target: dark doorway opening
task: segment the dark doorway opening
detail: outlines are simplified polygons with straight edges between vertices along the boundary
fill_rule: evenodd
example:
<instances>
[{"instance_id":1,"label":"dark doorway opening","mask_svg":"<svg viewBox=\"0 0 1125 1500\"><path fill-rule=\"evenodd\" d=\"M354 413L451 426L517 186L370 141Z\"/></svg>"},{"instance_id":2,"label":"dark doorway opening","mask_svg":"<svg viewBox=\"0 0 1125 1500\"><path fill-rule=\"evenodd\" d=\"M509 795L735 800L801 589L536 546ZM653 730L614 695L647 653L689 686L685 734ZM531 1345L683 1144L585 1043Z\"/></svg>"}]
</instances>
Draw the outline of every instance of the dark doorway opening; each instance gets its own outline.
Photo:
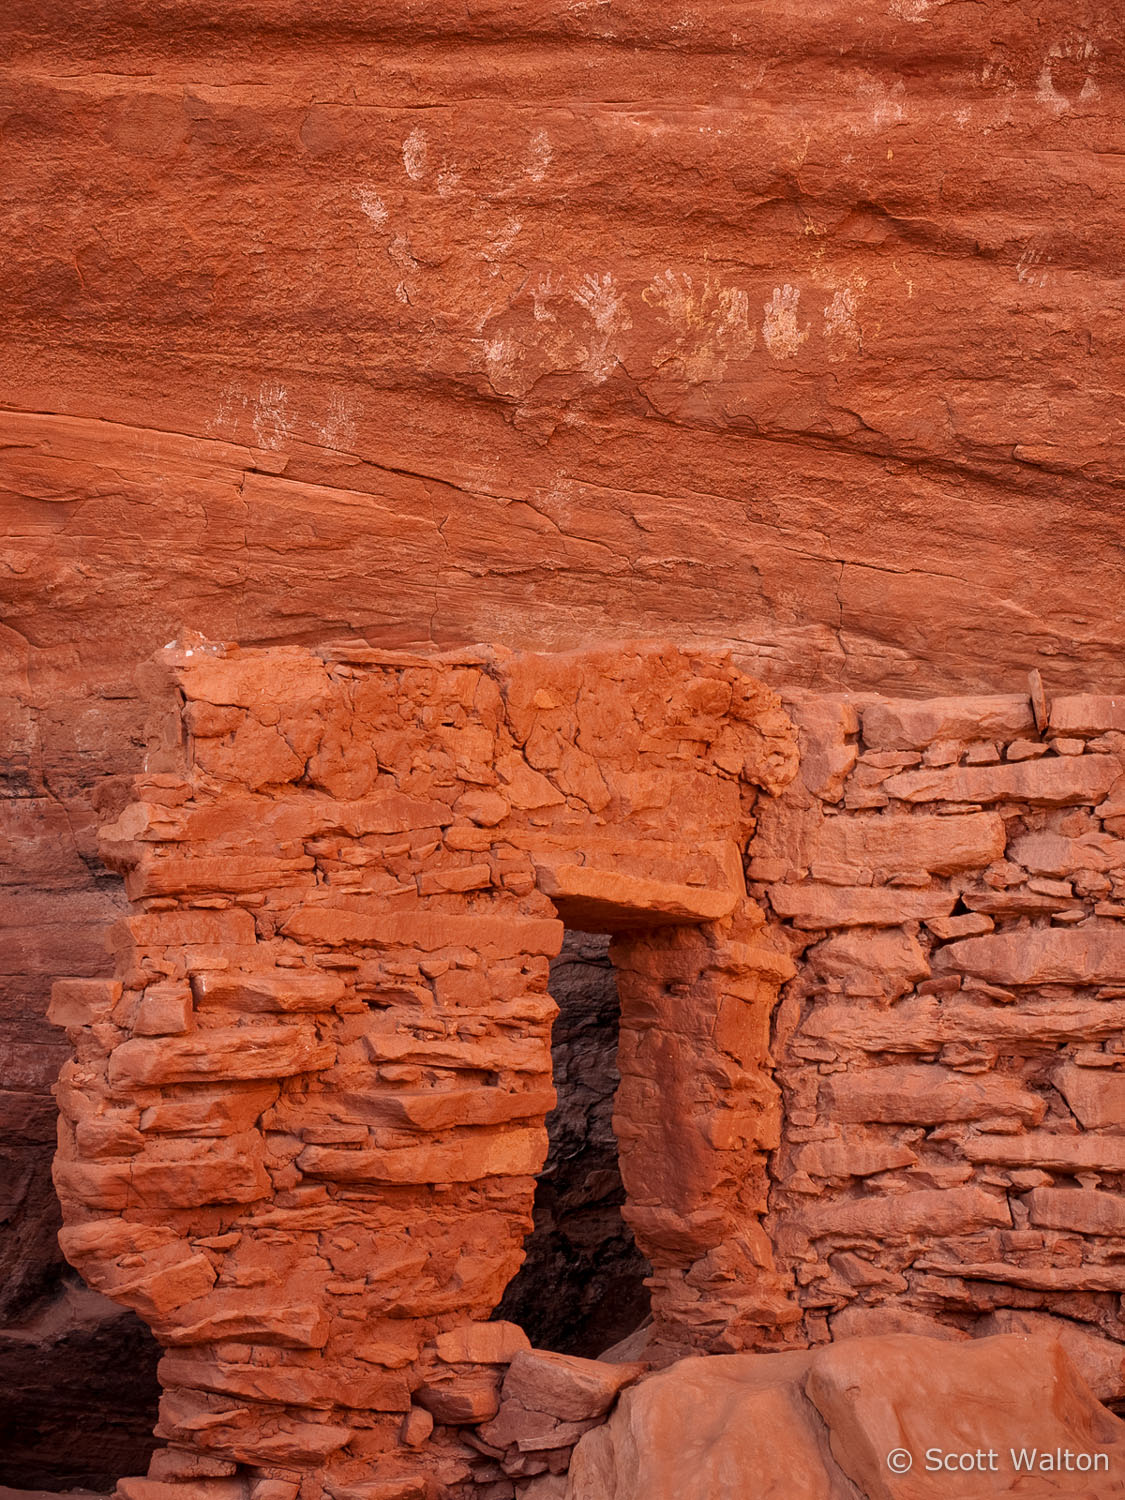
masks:
<instances>
[{"instance_id":1,"label":"dark doorway opening","mask_svg":"<svg viewBox=\"0 0 1125 1500\"><path fill-rule=\"evenodd\" d=\"M620 1212L625 1196L611 1120L618 1077L616 1060L620 1013L615 974L608 957L608 937L568 930L561 952L551 965L550 993L560 1007L551 1042L558 1105L548 1118L549 1154L536 1189L533 1230L525 1243L526 1258L493 1317L520 1323L535 1346L587 1357L596 1356L635 1330L649 1314L649 1293L643 1279L651 1272Z\"/></svg>"}]
</instances>

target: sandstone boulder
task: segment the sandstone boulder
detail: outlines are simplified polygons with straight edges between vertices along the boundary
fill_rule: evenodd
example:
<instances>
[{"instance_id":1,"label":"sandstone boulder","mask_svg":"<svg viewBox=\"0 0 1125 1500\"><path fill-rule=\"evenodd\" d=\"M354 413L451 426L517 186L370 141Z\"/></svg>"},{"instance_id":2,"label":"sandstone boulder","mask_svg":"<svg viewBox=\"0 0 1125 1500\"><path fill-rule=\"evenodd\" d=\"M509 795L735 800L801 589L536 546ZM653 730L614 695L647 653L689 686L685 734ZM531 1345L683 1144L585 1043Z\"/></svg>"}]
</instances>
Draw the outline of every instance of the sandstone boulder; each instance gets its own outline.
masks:
<instances>
[{"instance_id":1,"label":"sandstone boulder","mask_svg":"<svg viewBox=\"0 0 1125 1500\"><path fill-rule=\"evenodd\" d=\"M609 1422L585 1435L574 1451L565 1500L717 1500L721 1497L783 1497L787 1500L984 1500L1008 1495L1023 1500L1106 1500L1125 1495L1125 1425L1099 1405L1055 1339L1014 1334L956 1343L904 1334L852 1339L809 1351L686 1359L624 1393Z\"/></svg>"},{"instance_id":2,"label":"sandstone boulder","mask_svg":"<svg viewBox=\"0 0 1125 1500\"><path fill-rule=\"evenodd\" d=\"M972 1331L975 1337L984 1337L999 1334L1019 1334L1056 1339L1091 1391L1101 1401L1120 1401L1125 1393L1125 1347L1066 1317L1046 1313L1004 1308L981 1320Z\"/></svg>"},{"instance_id":3,"label":"sandstone boulder","mask_svg":"<svg viewBox=\"0 0 1125 1500\"><path fill-rule=\"evenodd\" d=\"M540 1350L517 1352L509 1367L503 1386L503 1399L516 1401L525 1407L570 1422L599 1417L608 1409L619 1392L643 1373L645 1366L638 1364L612 1364Z\"/></svg>"},{"instance_id":4,"label":"sandstone boulder","mask_svg":"<svg viewBox=\"0 0 1125 1500\"><path fill-rule=\"evenodd\" d=\"M438 1335L434 1341L434 1349L439 1360L446 1363L473 1362L488 1364L500 1364L509 1362L517 1352L530 1350L530 1341L525 1332L514 1323L502 1321L466 1323Z\"/></svg>"}]
</instances>

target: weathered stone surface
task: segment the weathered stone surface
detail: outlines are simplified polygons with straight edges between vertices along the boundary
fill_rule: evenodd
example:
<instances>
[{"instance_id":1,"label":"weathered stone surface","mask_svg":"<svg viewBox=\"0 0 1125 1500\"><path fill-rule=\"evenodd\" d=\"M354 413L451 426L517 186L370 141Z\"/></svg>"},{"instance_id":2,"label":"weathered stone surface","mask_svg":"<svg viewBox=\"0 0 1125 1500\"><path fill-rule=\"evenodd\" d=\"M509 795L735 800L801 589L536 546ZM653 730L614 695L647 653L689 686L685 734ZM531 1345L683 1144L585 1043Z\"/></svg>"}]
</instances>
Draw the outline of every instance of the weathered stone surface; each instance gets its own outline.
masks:
<instances>
[{"instance_id":1,"label":"weathered stone surface","mask_svg":"<svg viewBox=\"0 0 1125 1500\"><path fill-rule=\"evenodd\" d=\"M1016 1008L949 1002L939 1004L928 997L905 1000L890 1011L829 1004L811 1012L801 1026L804 1035L867 1051L914 1053L934 1051L947 1044L1003 1044L1036 1042L1042 1045L1098 1040L1115 1035L1125 1023L1125 1006L1117 1003L1029 1002Z\"/></svg>"},{"instance_id":2,"label":"weathered stone surface","mask_svg":"<svg viewBox=\"0 0 1125 1500\"><path fill-rule=\"evenodd\" d=\"M1115 696L1083 694L1058 696L1052 699L1050 707L1050 726L1053 733L1064 735L1075 734L1094 736L1110 731L1125 731L1125 694Z\"/></svg>"},{"instance_id":3,"label":"weathered stone surface","mask_svg":"<svg viewBox=\"0 0 1125 1500\"><path fill-rule=\"evenodd\" d=\"M192 988L199 1005L215 1004L231 1006L243 1012L316 1012L330 1009L346 992L344 982L336 975L285 969L274 972L239 973L224 970L198 972L192 976Z\"/></svg>"},{"instance_id":4,"label":"weathered stone surface","mask_svg":"<svg viewBox=\"0 0 1125 1500\"><path fill-rule=\"evenodd\" d=\"M1079 838L1070 838L1047 832L1026 834L1013 840L1011 848L1011 858L1033 872L1051 875L1070 875L1081 870L1105 871L1125 869L1125 841L1105 834L1092 833Z\"/></svg>"},{"instance_id":5,"label":"weathered stone surface","mask_svg":"<svg viewBox=\"0 0 1125 1500\"><path fill-rule=\"evenodd\" d=\"M301 908L285 923L285 933L298 941L323 944L330 947L368 945L374 948L414 947L430 952L457 945L511 952L515 940L532 951L550 954L557 952L562 940L563 923L552 919L520 921L517 928L511 920L483 915L388 913L384 902L368 898L347 904L320 904Z\"/></svg>"},{"instance_id":6,"label":"weathered stone surface","mask_svg":"<svg viewBox=\"0 0 1125 1500\"><path fill-rule=\"evenodd\" d=\"M320 1349L326 1344L329 1332L329 1321L326 1310L312 1302L292 1300L276 1292L267 1300L259 1294L232 1299L221 1290L187 1306L177 1320L161 1328L161 1339L174 1346L210 1345L219 1342L231 1342L299 1349Z\"/></svg>"},{"instance_id":7,"label":"weathered stone surface","mask_svg":"<svg viewBox=\"0 0 1125 1500\"><path fill-rule=\"evenodd\" d=\"M597 1423L597 1418L570 1422L565 1422L547 1413L529 1408L510 1398L505 1398L495 1418L480 1427L479 1436L487 1444L503 1449L515 1448L519 1453L548 1452L572 1446L583 1434Z\"/></svg>"},{"instance_id":8,"label":"weathered stone surface","mask_svg":"<svg viewBox=\"0 0 1125 1500\"><path fill-rule=\"evenodd\" d=\"M881 995L891 998L903 995L918 981L928 977L930 970L927 955L909 932L871 928L853 928L830 937L810 950L807 959L813 973L838 982L849 993L861 995Z\"/></svg>"},{"instance_id":9,"label":"weathered stone surface","mask_svg":"<svg viewBox=\"0 0 1125 1500\"><path fill-rule=\"evenodd\" d=\"M958 1327L904 1307L886 1303L879 1305L862 1304L853 1302L829 1319L834 1342L857 1337L880 1337L887 1334L906 1334L952 1342L965 1342L971 1335ZM996 1328L993 1332L1007 1332L1012 1330Z\"/></svg>"},{"instance_id":10,"label":"weathered stone surface","mask_svg":"<svg viewBox=\"0 0 1125 1500\"><path fill-rule=\"evenodd\" d=\"M1125 1234L1125 1201L1116 1193L1081 1189L1051 1188L1033 1190L1026 1199L1030 1223L1039 1226L1118 1238Z\"/></svg>"},{"instance_id":11,"label":"weathered stone surface","mask_svg":"<svg viewBox=\"0 0 1125 1500\"><path fill-rule=\"evenodd\" d=\"M861 1198L852 1198L809 1209L803 1226L811 1236L865 1234L912 1236L931 1235L939 1237L957 1233L968 1233L990 1226L1007 1226L1011 1224L1011 1215L1006 1200L981 1189L969 1187L888 1195L874 1194Z\"/></svg>"},{"instance_id":12,"label":"weathered stone surface","mask_svg":"<svg viewBox=\"0 0 1125 1500\"><path fill-rule=\"evenodd\" d=\"M1059 890L1064 883L1059 881L1051 891L1034 890L1031 881L1012 890L967 890L962 892L962 901L975 914L998 918L1040 917L1047 918L1064 914L1077 923L1088 914L1081 901L1075 898L1071 889Z\"/></svg>"},{"instance_id":13,"label":"weathered stone surface","mask_svg":"<svg viewBox=\"0 0 1125 1500\"><path fill-rule=\"evenodd\" d=\"M1068 1318L1017 1309L1002 1308L978 1322L973 1331L976 1337L987 1337L999 1334L1014 1334L1057 1341L1092 1393L1101 1401L1119 1401L1125 1388L1125 1350L1121 1345Z\"/></svg>"},{"instance_id":14,"label":"weathered stone surface","mask_svg":"<svg viewBox=\"0 0 1125 1500\"><path fill-rule=\"evenodd\" d=\"M189 1242L138 1226L135 1235L122 1237L115 1246L107 1234L105 1221L96 1221L60 1231L60 1241L71 1262L85 1269L89 1283L133 1309L150 1321L162 1320L178 1308L205 1295L215 1284L216 1274L206 1255L195 1252Z\"/></svg>"},{"instance_id":15,"label":"weathered stone surface","mask_svg":"<svg viewBox=\"0 0 1125 1500\"><path fill-rule=\"evenodd\" d=\"M223 1085L194 1083L177 1089L164 1089L156 1101L141 1110L138 1128L143 1132L182 1134L198 1137L235 1134L247 1130L261 1118L268 1106L276 1101L280 1086L274 1082L232 1082Z\"/></svg>"},{"instance_id":16,"label":"weathered stone surface","mask_svg":"<svg viewBox=\"0 0 1125 1500\"><path fill-rule=\"evenodd\" d=\"M397 1090L392 1093L374 1090L363 1094L352 1092L342 1095L340 1101L351 1113L371 1122L421 1132L437 1131L460 1125L488 1125L533 1118L540 1119L555 1105L556 1095L553 1089L502 1090L497 1088L479 1087L419 1091Z\"/></svg>"},{"instance_id":17,"label":"weathered stone surface","mask_svg":"<svg viewBox=\"0 0 1125 1500\"><path fill-rule=\"evenodd\" d=\"M893 1498L947 1494L950 1471L961 1475L960 1453L996 1453L995 1472L989 1459L986 1479L982 1480L983 1465L977 1460L971 1485L1002 1495L1084 1495L1090 1499L1125 1493L1125 1476L1112 1470L1125 1433L1125 1426L1093 1402L1058 1344L1014 1335L934 1347L932 1368L921 1372L918 1358L929 1346L905 1337L880 1340L881 1347L849 1340L821 1352L813 1363L806 1386L807 1395L833 1433L833 1455L864 1493ZM1090 1458L1089 1477L1061 1468L1054 1451L1073 1447ZM887 1455L904 1449L923 1470L917 1478L895 1474ZM955 1468L925 1469L925 1451L935 1446L956 1453ZM1017 1470L1012 1451L1037 1450L1035 1477ZM939 1436L946 1413L959 1414L954 1436ZM1100 1472L1092 1473L1092 1450L1101 1452ZM1038 1469L1038 1455L1049 1454L1048 1468Z\"/></svg>"},{"instance_id":18,"label":"weathered stone surface","mask_svg":"<svg viewBox=\"0 0 1125 1500\"><path fill-rule=\"evenodd\" d=\"M516 1352L511 1362L502 1387L503 1399L517 1402L526 1409L542 1412L569 1423L602 1416L621 1391L645 1372L645 1366L637 1364L610 1364L539 1350Z\"/></svg>"},{"instance_id":19,"label":"weathered stone surface","mask_svg":"<svg viewBox=\"0 0 1125 1500\"><path fill-rule=\"evenodd\" d=\"M887 795L913 803L946 802L987 804L1005 800L1025 801L1036 805L1053 806L1099 803L1120 774L1120 762L1114 757L1091 754L1075 757L1045 758L1037 761L904 772L888 779L884 785Z\"/></svg>"},{"instance_id":20,"label":"weathered stone surface","mask_svg":"<svg viewBox=\"0 0 1125 1500\"><path fill-rule=\"evenodd\" d=\"M132 1025L133 1035L146 1036L182 1035L190 1030L193 1023L191 990L184 981L149 985L137 1006Z\"/></svg>"},{"instance_id":21,"label":"weathered stone surface","mask_svg":"<svg viewBox=\"0 0 1125 1500\"><path fill-rule=\"evenodd\" d=\"M187 1038L127 1041L114 1050L110 1066L110 1082L121 1088L202 1081L218 1076L240 1080L279 1078L323 1067L333 1059L333 1048L318 1044L314 1032L307 1028L277 1025L216 1029L198 1032Z\"/></svg>"},{"instance_id":22,"label":"weathered stone surface","mask_svg":"<svg viewBox=\"0 0 1125 1500\"><path fill-rule=\"evenodd\" d=\"M1019 739L1010 743L1006 749L1005 758L1010 761L1017 761L1037 758L1047 752L1050 747L1046 744L1038 741L1023 739Z\"/></svg>"},{"instance_id":23,"label":"weathered stone surface","mask_svg":"<svg viewBox=\"0 0 1125 1500\"><path fill-rule=\"evenodd\" d=\"M531 1345L526 1333L515 1324L501 1321L466 1324L438 1335L434 1342L434 1349L439 1359L449 1363L469 1362L473 1363L508 1364L518 1351L530 1349Z\"/></svg>"},{"instance_id":24,"label":"weathered stone surface","mask_svg":"<svg viewBox=\"0 0 1125 1500\"><path fill-rule=\"evenodd\" d=\"M831 1177L862 1177L912 1165L918 1161L916 1153L907 1146L895 1143L865 1144L852 1145L833 1142L817 1142L801 1146L795 1154L795 1164L799 1170L814 1176Z\"/></svg>"},{"instance_id":25,"label":"weathered stone surface","mask_svg":"<svg viewBox=\"0 0 1125 1500\"><path fill-rule=\"evenodd\" d=\"M802 886L776 885L771 888L770 901L775 911L801 930L821 930L837 927L870 926L896 926L906 922L946 916L951 912L956 900L956 893L941 891L919 891L895 887L882 888L833 886L811 884Z\"/></svg>"},{"instance_id":26,"label":"weathered stone surface","mask_svg":"<svg viewBox=\"0 0 1125 1500\"><path fill-rule=\"evenodd\" d=\"M89 1026L108 1019L111 1010L122 994L122 986L114 981L92 979L88 980L59 980L52 986L47 1018L53 1025L68 1028Z\"/></svg>"},{"instance_id":27,"label":"weathered stone surface","mask_svg":"<svg viewBox=\"0 0 1125 1500\"><path fill-rule=\"evenodd\" d=\"M875 869L887 872L928 871L939 875L980 868L1003 856L1005 845L1005 831L1002 819L996 814L979 813L962 816L905 816L893 814L856 817L838 816L826 819L816 837L814 859L845 867Z\"/></svg>"},{"instance_id":28,"label":"weathered stone surface","mask_svg":"<svg viewBox=\"0 0 1125 1500\"><path fill-rule=\"evenodd\" d=\"M564 1500L567 1492L567 1481L565 1475L542 1474L528 1481L522 1491L522 1496L529 1500ZM503 1500L502 1492L497 1491L497 1500Z\"/></svg>"},{"instance_id":29,"label":"weathered stone surface","mask_svg":"<svg viewBox=\"0 0 1125 1500\"><path fill-rule=\"evenodd\" d=\"M941 972L959 972L997 984L1031 985L1055 983L1083 985L1094 984L1125 983L1125 927L1113 923L1093 921L1071 929L1042 928L1031 931L1001 932L947 944L935 958L935 967Z\"/></svg>"},{"instance_id":30,"label":"weathered stone surface","mask_svg":"<svg viewBox=\"0 0 1125 1500\"><path fill-rule=\"evenodd\" d=\"M711 921L730 915L739 901L735 889L711 889L647 880L611 870L561 863L536 865L540 889L552 899L568 926L581 930L612 931L628 926Z\"/></svg>"},{"instance_id":31,"label":"weathered stone surface","mask_svg":"<svg viewBox=\"0 0 1125 1500\"><path fill-rule=\"evenodd\" d=\"M1120 1072L1085 1068L1071 1064L1063 1064L1053 1072L1052 1081L1081 1125L1088 1129L1121 1129L1125 1124L1125 1075Z\"/></svg>"},{"instance_id":32,"label":"weathered stone surface","mask_svg":"<svg viewBox=\"0 0 1125 1500\"><path fill-rule=\"evenodd\" d=\"M414 1394L418 1403L434 1417L435 1422L458 1426L486 1423L499 1411L500 1376L496 1373L488 1371L475 1371L435 1383L422 1385Z\"/></svg>"},{"instance_id":33,"label":"weathered stone surface","mask_svg":"<svg viewBox=\"0 0 1125 1500\"><path fill-rule=\"evenodd\" d=\"M167 855L158 861L143 855L128 872L125 881L126 894L132 899L161 898L211 892L234 895L258 890L266 883L284 884L294 888L307 888L313 884L314 860L305 856L292 860L224 855L210 858L179 858ZM287 780L293 780L301 770L301 763L285 749ZM267 780L270 774L267 762L261 773Z\"/></svg>"},{"instance_id":34,"label":"weathered stone surface","mask_svg":"<svg viewBox=\"0 0 1125 1500\"><path fill-rule=\"evenodd\" d=\"M846 698L790 690L782 696L787 711L798 728L801 759L800 780L809 792L827 802L838 802L842 795L845 778L855 765L858 753L857 738L860 720L855 708Z\"/></svg>"},{"instance_id":35,"label":"weathered stone surface","mask_svg":"<svg viewBox=\"0 0 1125 1500\"><path fill-rule=\"evenodd\" d=\"M110 935L115 947L142 946L153 948L170 947L220 948L228 951L251 947L255 941L254 918L245 910L208 911L188 908L179 910L151 912L126 918Z\"/></svg>"},{"instance_id":36,"label":"weathered stone surface","mask_svg":"<svg viewBox=\"0 0 1125 1500\"><path fill-rule=\"evenodd\" d=\"M847 1493L847 1481L840 1475L835 1490L829 1477L834 1467L827 1439L802 1394L801 1383L809 1362L806 1354L731 1356L704 1361L686 1360L625 1396L608 1424L583 1438L574 1454L567 1492L568 1500L639 1500L643 1497L682 1497L686 1500L707 1500L732 1482L747 1493L769 1493L770 1488L834 1499Z\"/></svg>"},{"instance_id":37,"label":"weathered stone surface","mask_svg":"<svg viewBox=\"0 0 1125 1500\"><path fill-rule=\"evenodd\" d=\"M264 1401L327 1409L338 1407L379 1411L404 1412L410 1409L411 1394L407 1380L401 1372L374 1372L368 1367L340 1361L338 1368L311 1367L303 1364L266 1366L222 1358L214 1359L179 1348L163 1357L159 1370L161 1380L166 1387L191 1388Z\"/></svg>"},{"instance_id":38,"label":"weathered stone surface","mask_svg":"<svg viewBox=\"0 0 1125 1500\"><path fill-rule=\"evenodd\" d=\"M852 1070L827 1081L823 1088L827 1118L843 1123L877 1121L934 1125L953 1120L972 1120L1005 1114L1025 1125L1038 1125L1046 1111L1046 1102L1011 1079L1000 1076L968 1077L940 1067L911 1067L893 1066L862 1071Z\"/></svg>"},{"instance_id":39,"label":"weathered stone surface","mask_svg":"<svg viewBox=\"0 0 1125 1500\"><path fill-rule=\"evenodd\" d=\"M151 1207L188 1208L213 1203L248 1203L266 1197L272 1188L261 1158L261 1138L254 1130L215 1141L157 1140L143 1153L134 1158L104 1164L58 1161L55 1170L56 1188L65 1207L75 1201L93 1208L124 1208L137 1204Z\"/></svg>"},{"instance_id":40,"label":"weathered stone surface","mask_svg":"<svg viewBox=\"0 0 1125 1500\"><path fill-rule=\"evenodd\" d=\"M575 1452L566 1493L568 1500L710 1500L727 1490L749 1495L774 1493L820 1500L851 1500L858 1493L882 1500L937 1500L944 1494L1050 1497L1074 1496L1094 1500L1125 1494L1125 1478L1116 1473L1125 1444L1125 1426L1096 1403L1056 1342L1045 1337L1005 1336L953 1343L908 1335L848 1339L821 1350L683 1361L625 1394L608 1423L582 1438ZM1065 1470L1055 1455L1067 1449L1091 1455L1090 1471ZM926 1470L926 1453L935 1448L954 1456L952 1469ZM1011 1450L1029 1450L1028 1469L1018 1471ZM889 1453L909 1455L900 1472L887 1462ZM1092 1472L1093 1453L1100 1454L1097 1473ZM958 1466L963 1452L973 1466Z\"/></svg>"},{"instance_id":41,"label":"weathered stone surface","mask_svg":"<svg viewBox=\"0 0 1125 1500\"><path fill-rule=\"evenodd\" d=\"M461 1132L448 1142L418 1145L401 1149L386 1148L370 1151L310 1145L297 1158L300 1169L309 1177L352 1183L470 1183L489 1176L533 1176L542 1165L546 1152L546 1134L539 1127L525 1130L513 1129L502 1134L488 1133L478 1137Z\"/></svg>"},{"instance_id":42,"label":"weathered stone surface","mask_svg":"<svg viewBox=\"0 0 1125 1500\"><path fill-rule=\"evenodd\" d=\"M963 1149L969 1160L993 1164L1031 1165L1063 1172L1102 1170L1110 1172L1125 1172L1125 1136L1100 1136L1089 1133L1066 1135L1039 1130L1020 1135L979 1135L966 1140Z\"/></svg>"},{"instance_id":43,"label":"weathered stone surface","mask_svg":"<svg viewBox=\"0 0 1125 1500\"><path fill-rule=\"evenodd\" d=\"M994 922L989 915L979 912L970 912L958 916L927 919L926 925L936 938L944 941L980 935L994 930Z\"/></svg>"},{"instance_id":44,"label":"weathered stone surface","mask_svg":"<svg viewBox=\"0 0 1125 1500\"><path fill-rule=\"evenodd\" d=\"M985 740L995 737L1012 739L1035 728L1032 707L1029 697L1014 694L971 697L953 697L921 700L903 699L884 699L865 705L862 710L862 734L865 745L874 750L920 749L942 740L970 741Z\"/></svg>"}]
</instances>

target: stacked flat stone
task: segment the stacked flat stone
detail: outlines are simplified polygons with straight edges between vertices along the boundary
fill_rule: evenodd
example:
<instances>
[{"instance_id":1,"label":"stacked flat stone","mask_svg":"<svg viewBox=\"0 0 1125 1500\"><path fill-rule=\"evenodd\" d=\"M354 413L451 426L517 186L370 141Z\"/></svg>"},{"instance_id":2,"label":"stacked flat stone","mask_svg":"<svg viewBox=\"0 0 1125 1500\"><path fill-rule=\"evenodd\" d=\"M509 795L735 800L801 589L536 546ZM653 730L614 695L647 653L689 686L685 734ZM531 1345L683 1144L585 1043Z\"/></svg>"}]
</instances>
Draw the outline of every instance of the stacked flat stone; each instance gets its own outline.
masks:
<instances>
[{"instance_id":1,"label":"stacked flat stone","mask_svg":"<svg viewBox=\"0 0 1125 1500\"><path fill-rule=\"evenodd\" d=\"M785 992L776 1024L777 1078L784 1096L783 1141L772 1162L769 1232L781 1263L794 1272L804 1313L794 1333L815 1342L849 1333L907 1329L958 1335L1053 1326L1103 1398L1122 1397L1125 1195L1125 698L1057 697L1050 704L1030 694L916 701L786 693L801 735L802 773L782 796L763 805L749 873L787 934L799 972Z\"/></svg>"}]
</instances>

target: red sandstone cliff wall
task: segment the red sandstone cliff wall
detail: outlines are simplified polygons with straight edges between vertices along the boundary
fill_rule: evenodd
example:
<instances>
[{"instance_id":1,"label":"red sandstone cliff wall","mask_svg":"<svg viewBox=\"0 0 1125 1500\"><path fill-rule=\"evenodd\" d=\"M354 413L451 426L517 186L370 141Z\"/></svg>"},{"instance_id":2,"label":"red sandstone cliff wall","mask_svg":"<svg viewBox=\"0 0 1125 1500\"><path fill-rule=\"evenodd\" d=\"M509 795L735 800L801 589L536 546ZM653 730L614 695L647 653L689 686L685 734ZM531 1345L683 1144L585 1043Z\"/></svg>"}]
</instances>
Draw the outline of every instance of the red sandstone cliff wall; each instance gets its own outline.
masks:
<instances>
[{"instance_id":1,"label":"red sandstone cliff wall","mask_svg":"<svg viewBox=\"0 0 1125 1500\"><path fill-rule=\"evenodd\" d=\"M22 0L7 9L0 118L10 202L0 283L7 325L0 353L0 406L104 424L11 422L4 513L15 535L5 620L38 648L70 647L103 684L186 625L245 642L351 629L414 640L501 637L517 647L650 632L719 635L779 667L774 679L900 688L997 684L1035 653L1050 656L1061 686L1121 682L1121 624L1105 601L1120 589L1114 518L1120 481L1122 41L1118 15L1091 0L976 5L921 0L748 4L343 4L79 1L61 25L56 6Z\"/></svg>"}]
</instances>

